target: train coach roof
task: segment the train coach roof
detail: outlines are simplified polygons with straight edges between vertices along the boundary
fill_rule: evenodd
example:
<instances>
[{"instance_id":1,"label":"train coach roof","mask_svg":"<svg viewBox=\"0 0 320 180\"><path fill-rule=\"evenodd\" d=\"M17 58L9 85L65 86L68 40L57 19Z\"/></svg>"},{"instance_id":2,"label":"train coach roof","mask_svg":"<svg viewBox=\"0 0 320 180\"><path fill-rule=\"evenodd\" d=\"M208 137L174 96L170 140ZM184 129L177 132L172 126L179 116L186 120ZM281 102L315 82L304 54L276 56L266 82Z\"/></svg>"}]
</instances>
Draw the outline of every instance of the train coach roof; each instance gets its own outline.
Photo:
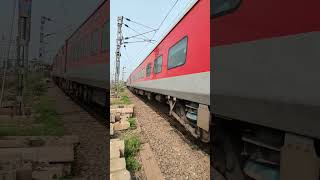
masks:
<instances>
[{"instance_id":1,"label":"train coach roof","mask_svg":"<svg viewBox=\"0 0 320 180\"><path fill-rule=\"evenodd\" d=\"M88 22L88 21L101 7L108 1L110 0L105 0L98 6L99 7L95 9L86 19L82 24L81 22L81 26L80 24L77 29L67 38L67 40L71 39L78 30L87 22Z\"/></svg>"},{"instance_id":2,"label":"train coach roof","mask_svg":"<svg viewBox=\"0 0 320 180\"><path fill-rule=\"evenodd\" d=\"M178 19L178 21L171 26L170 26L169 30L165 33L155 45L152 49L149 54L145 56L141 62L134 70L136 70L146 59L154 50L168 35L177 25L188 13L194 6L196 3L200 1L201 0L197 0L193 1L191 5L183 12L185 13L182 13Z\"/></svg>"},{"instance_id":3,"label":"train coach roof","mask_svg":"<svg viewBox=\"0 0 320 180\"><path fill-rule=\"evenodd\" d=\"M63 45L59 48L58 49L56 54L58 54L60 50L60 49L64 48L64 47L66 43L66 41L67 41L74 36L74 34L88 21L101 7L109 0L105 0L103 1L102 1L100 5L87 17L85 21L80 24L82 25L79 25L77 29L64 41Z\"/></svg>"}]
</instances>

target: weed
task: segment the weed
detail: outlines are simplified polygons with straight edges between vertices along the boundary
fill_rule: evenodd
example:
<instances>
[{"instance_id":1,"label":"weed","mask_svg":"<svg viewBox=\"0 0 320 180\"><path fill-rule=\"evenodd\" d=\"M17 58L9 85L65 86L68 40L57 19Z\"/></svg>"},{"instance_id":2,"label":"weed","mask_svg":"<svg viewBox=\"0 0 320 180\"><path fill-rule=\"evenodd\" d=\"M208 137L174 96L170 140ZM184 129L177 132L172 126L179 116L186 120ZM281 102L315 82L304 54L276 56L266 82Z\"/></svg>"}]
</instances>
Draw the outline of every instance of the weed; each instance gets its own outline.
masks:
<instances>
[{"instance_id":1,"label":"weed","mask_svg":"<svg viewBox=\"0 0 320 180\"><path fill-rule=\"evenodd\" d=\"M130 123L130 127L134 129L134 128L138 127L136 125L136 119L134 118L129 118L128 121Z\"/></svg>"},{"instance_id":2,"label":"weed","mask_svg":"<svg viewBox=\"0 0 320 180\"><path fill-rule=\"evenodd\" d=\"M0 136L28 136L49 135L63 135L64 133L63 125L61 122L60 116L58 116L58 114L55 110L54 104L50 101L49 101L47 97L40 97L40 102L36 105L35 109L39 116L37 116L35 122L39 125L33 126L35 125L21 126L0 127Z\"/></svg>"},{"instance_id":3,"label":"weed","mask_svg":"<svg viewBox=\"0 0 320 180\"><path fill-rule=\"evenodd\" d=\"M122 104L126 105L131 103L129 97L126 95L121 95L121 98L117 99L111 99L111 100L110 104L113 105L118 105Z\"/></svg>"},{"instance_id":4,"label":"weed","mask_svg":"<svg viewBox=\"0 0 320 180\"><path fill-rule=\"evenodd\" d=\"M125 140L125 157L133 156L137 155L136 154L139 150L141 143L138 137L134 136L132 137L131 137Z\"/></svg>"},{"instance_id":5,"label":"weed","mask_svg":"<svg viewBox=\"0 0 320 180\"><path fill-rule=\"evenodd\" d=\"M123 103L124 104L130 104L130 101L128 96L127 95L123 95L121 98L121 100Z\"/></svg>"},{"instance_id":6,"label":"weed","mask_svg":"<svg viewBox=\"0 0 320 180\"><path fill-rule=\"evenodd\" d=\"M141 165L139 163L134 157L130 156L131 157L127 157L126 160L126 167L130 172L134 172L139 170L141 167Z\"/></svg>"}]
</instances>

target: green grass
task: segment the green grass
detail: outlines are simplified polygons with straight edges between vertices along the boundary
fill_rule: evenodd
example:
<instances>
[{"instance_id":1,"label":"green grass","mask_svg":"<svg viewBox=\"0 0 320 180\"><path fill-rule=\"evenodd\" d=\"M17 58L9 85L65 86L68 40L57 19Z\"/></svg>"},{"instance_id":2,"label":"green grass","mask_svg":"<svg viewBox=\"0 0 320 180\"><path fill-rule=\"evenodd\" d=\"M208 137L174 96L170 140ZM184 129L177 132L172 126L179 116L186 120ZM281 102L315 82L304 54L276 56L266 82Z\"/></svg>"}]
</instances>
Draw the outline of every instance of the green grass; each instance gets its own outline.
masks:
<instances>
[{"instance_id":1,"label":"green grass","mask_svg":"<svg viewBox=\"0 0 320 180\"><path fill-rule=\"evenodd\" d=\"M33 97L37 96L41 96L45 94L47 92L47 88L48 88L46 83L44 80L44 75L39 73L31 73L28 77L27 85L25 93L25 102L30 103L32 103Z\"/></svg>"},{"instance_id":2,"label":"green grass","mask_svg":"<svg viewBox=\"0 0 320 180\"><path fill-rule=\"evenodd\" d=\"M37 116L35 122L39 125L35 126L30 125L24 127L16 126L4 127L0 127L0 136L29 136L50 135L55 135L59 136L64 134L63 124L61 123L61 119L57 112L56 113L55 108L53 104L48 98L44 96L40 98L40 102L36 105L35 109L39 116Z\"/></svg>"},{"instance_id":3,"label":"green grass","mask_svg":"<svg viewBox=\"0 0 320 180\"><path fill-rule=\"evenodd\" d=\"M141 166L137 160L133 157L129 156L131 157L126 158L126 168L131 172L135 172L139 170L140 170Z\"/></svg>"},{"instance_id":4,"label":"green grass","mask_svg":"<svg viewBox=\"0 0 320 180\"><path fill-rule=\"evenodd\" d=\"M141 143L138 137L136 136L132 136L134 137L130 137L125 140L125 157L134 156L135 156L137 152L138 152L141 145Z\"/></svg>"},{"instance_id":5,"label":"green grass","mask_svg":"<svg viewBox=\"0 0 320 180\"><path fill-rule=\"evenodd\" d=\"M131 102L128 96L126 95L122 95L120 99L111 99L111 100L110 104L113 105L126 105L131 104Z\"/></svg>"},{"instance_id":6,"label":"green grass","mask_svg":"<svg viewBox=\"0 0 320 180\"><path fill-rule=\"evenodd\" d=\"M128 121L130 124L130 128L136 129L134 128L138 127L136 125L136 118L129 118Z\"/></svg>"},{"instance_id":7,"label":"green grass","mask_svg":"<svg viewBox=\"0 0 320 180\"><path fill-rule=\"evenodd\" d=\"M44 124L44 128L45 132L43 133L50 135L63 135L63 125L60 117L55 109L54 103L47 98L47 97L44 96L40 98L40 101L35 108L37 113L39 113L39 115L36 120L36 122Z\"/></svg>"},{"instance_id":8,"label":"green grass","mask_svg":"<svg viewBox=\"0 0 320 180\"><path fill-rule=\"evenodd\" d=\"M135 136L125 139L125 153L124 151L125 156L127 169L132 172L138 171L140 168L141 167L139 163L134 157L139 151L141 144L141 143L138 137L136 136Z\"/></svg>"},{"instance_id":9,"label":"green grass","mask_svg":"<svg viewBox=\"0 0 320 180\"><path fill-rule=\"evenodd\" d=\"M130 104L130 100L128 96L127 95L123 95L121 98L121 100L123 103L124 104Z\"/></svg>"}]
</instances>

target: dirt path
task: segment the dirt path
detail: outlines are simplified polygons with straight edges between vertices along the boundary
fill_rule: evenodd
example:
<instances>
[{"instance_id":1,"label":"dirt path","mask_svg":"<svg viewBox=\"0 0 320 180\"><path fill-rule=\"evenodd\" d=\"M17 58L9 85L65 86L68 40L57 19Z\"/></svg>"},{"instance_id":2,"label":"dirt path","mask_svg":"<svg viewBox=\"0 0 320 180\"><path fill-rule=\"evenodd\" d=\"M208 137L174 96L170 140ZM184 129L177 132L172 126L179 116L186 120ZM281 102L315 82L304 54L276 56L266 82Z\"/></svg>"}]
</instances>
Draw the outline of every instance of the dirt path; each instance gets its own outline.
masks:
<instances>
[{"instance_id":1,"label":"dirt path","mask_svg":"<svg viewBox=\"0 0 320 180\"><path fill-rule=\"evenodd\" d=\"M109 156L108 155L108 133L107 128L102 125L86 112L79 106L66 96L61 90L54 86L48 90L48 96L53 99L57 105L57 109L58 113L62 115L62 119L64 124L64 128L66 129L66 133L79 136L80 144L77 150L76 155L77 159L76 161L75 172L77 176L83 176L93 180L105 180L109 176L107 173L109 168L108 163Z\"/></svg>"},{"instance_id":2,"label":"dirt path","mask_svg":"<svg viewBox=\"0 0 320 180\"><path fill-rule=\"evenodd\" d=\"M172 127L168 121L155 112L147 105L132 93L128 91L129 98L135 106L135 113L137 120L140 125L141 129L141 135L142 141L146 141L150 144L151 148L160 168L162 173L166 179L210 179L210 156L199 149L195 146L191 145L185 141L187 141L177 130Z\"/></svg>"}]
</instances>

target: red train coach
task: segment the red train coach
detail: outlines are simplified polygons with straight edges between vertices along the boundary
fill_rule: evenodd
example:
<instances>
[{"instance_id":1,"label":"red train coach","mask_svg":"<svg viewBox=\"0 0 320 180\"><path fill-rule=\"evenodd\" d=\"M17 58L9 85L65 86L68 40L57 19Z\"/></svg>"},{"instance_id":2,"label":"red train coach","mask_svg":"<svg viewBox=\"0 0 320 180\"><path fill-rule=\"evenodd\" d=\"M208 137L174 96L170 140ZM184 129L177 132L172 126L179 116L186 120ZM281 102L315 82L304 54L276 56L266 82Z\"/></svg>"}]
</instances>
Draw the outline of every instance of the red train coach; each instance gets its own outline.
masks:
<instances>
[{"instance_id":1,"label":"red train coach","mask_svg":"<svg viewBox=\"0 0 320 180\"><path fill-rule=\"evenodd\" d=\"M86 102L94 102L102 105L106 105L108 97L107 91L109 88L109 31L109 1L105 0L99 6L73 34L66 40L64 45L58 53L53 64L53 75L58 85L69 94L80 98Z\"/></svg>"},{"instance_id":2,"label":"red train coach","mask_svg":"<svg viewBox=\"0 0 320 180\"><path fill-rule=\"evenodd\" d=\"M280 1L272 0L259 1L241 0L211 0L211 59L213 71L211 78L212 113L215 117L212 139L215 139L213 150L213 165L229 180L241 180L248 176L254 179L254 174L258 174L267 179L279 179L279 173L282 179L290 179L285 172L290 172L297 179L307 179L312 173L303 173L318 171L319 167L315 165L309 157L313 156L314 149L319 155L320 121L320 73L319 69L320 63L320 53L319 49L320 39L319 7L320 1L316 0L311 0L303 4L297 0L284 0ZM290 143L302 151L304 145L311 147L308 155L296 151L292 154L301 154L296 156L290 154L295 150L286 145ZM298 168L289 170L279 171L301 163L297 157L302 158L307 171L299 169L297 177L295 173Z\"/></svg>"},{"instance_id":3,"label":"red train coach","mask_svg":"<svg viewBox=\"0 0 320 180\"><path fill-rule=\"evenodd\" d=\"M199 137L202 141L209 142L209 124L208 107L210 103L210 43L209 39L210 33L210 16L209 12L210 4L210 0L198 0L189 8L181 18L156 46L152 51L130 75L127 81L127 86L135 92L148 96L149 99L154 98L159 101L166 99L170 107L170 114L174 116L188 130L196 137Z\"/></svg>"}]
</instances>

